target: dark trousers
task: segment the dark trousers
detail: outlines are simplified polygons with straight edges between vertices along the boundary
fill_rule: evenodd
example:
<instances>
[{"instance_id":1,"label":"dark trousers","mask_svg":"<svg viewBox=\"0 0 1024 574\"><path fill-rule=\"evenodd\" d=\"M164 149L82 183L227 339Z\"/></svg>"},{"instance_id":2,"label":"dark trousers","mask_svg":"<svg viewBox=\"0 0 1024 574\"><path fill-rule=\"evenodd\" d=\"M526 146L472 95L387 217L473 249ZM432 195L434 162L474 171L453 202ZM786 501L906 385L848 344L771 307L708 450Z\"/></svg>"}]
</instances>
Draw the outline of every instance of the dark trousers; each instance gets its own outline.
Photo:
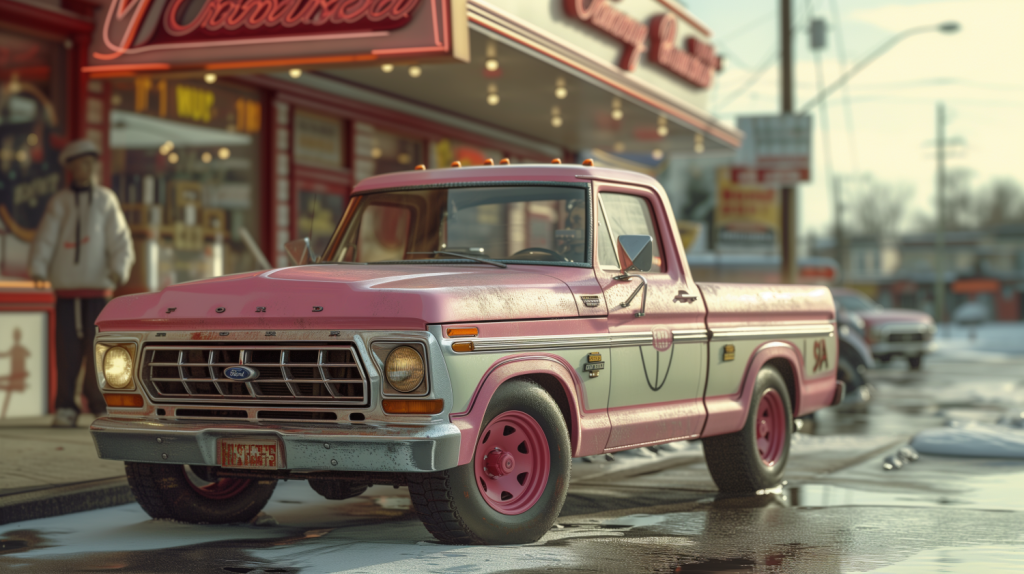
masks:
<instances>
[{"instance_id":1,"label":"dark trousers","mask_svg":"<svg viewBox=\"0 0 1024 574\"><path fill-rule=\"evenodd\" d=\"M56 409L69 408L78 411L74 401L76 382L83 357L86 358L83 392L87 400L89 411L97 415L105 413L106 406L97 384L95 357L93 347L95 335L95 321L107 302L106 298L88 298L78 299L78 316L76 320L76 299L58 297L56 311L56 342L58 387L56 401Z\"/></svg>"}]
</instances>

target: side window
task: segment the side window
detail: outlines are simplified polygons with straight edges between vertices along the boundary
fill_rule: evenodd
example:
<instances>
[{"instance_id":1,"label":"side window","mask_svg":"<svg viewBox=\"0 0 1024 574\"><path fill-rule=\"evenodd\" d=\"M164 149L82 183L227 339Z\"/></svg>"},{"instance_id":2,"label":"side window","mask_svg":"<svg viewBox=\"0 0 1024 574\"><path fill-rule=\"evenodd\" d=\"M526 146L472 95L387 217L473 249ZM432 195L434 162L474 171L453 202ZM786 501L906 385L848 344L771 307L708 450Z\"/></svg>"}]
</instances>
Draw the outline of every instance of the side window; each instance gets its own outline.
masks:
<instances>
[{"instance_id":1,"label":"side window","mask_svg":"<svg viewBox=\"0 0 1024 574\"><path fill-rule=\"evenodd\" d=\"M653 261L652 272L665 271L664 264L661 254L660 240L657 228L654 223L650 206L646 199L640 196L618 193L601 193L599 197L610 228L612 245L619 235L650 235L653 239ZM600 260L603 266L605 260L603 253Z\"/></svg>"}]
</instances>

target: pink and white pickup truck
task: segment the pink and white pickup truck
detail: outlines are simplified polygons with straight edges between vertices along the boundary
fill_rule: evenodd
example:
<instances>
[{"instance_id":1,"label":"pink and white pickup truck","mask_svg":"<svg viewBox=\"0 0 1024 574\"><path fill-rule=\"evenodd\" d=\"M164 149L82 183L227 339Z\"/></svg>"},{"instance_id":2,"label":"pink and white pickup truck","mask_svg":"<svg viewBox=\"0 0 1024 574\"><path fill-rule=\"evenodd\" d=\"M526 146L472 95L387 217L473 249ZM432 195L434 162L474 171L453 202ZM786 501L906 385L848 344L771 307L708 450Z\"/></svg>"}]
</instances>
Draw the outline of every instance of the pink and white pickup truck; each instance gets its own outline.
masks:
<instances>
[{"instance_id":1,"label":"pink and white pickup truck","mask_svg":"<svg viewBox=\"0 0 1024 574\"><path fill-rule=\"evenodd\" d=\"M317 262L180 284L156 293L120 297L109 304L97 321L96 361L109 412L90 427L100 457L125 461L129 482L139 503L152 516L211 523L249 520L263 508L279 479L303 479L327 499L353 498L373 484L407 485L416 511L430 532L444 543L499 544L534 542L553 526L567 493L572 458L681 440L702 439L711 476L723 491L746 492L777 486L787 460L794 418L841 401L845 386L836 379L837 342L833 298L826 287L694 283L664 191L654 179L636 173L576 165L496 165L480 167L406 172L372 177L359 183L337 228Z\"/></svg>"}]
</instances>

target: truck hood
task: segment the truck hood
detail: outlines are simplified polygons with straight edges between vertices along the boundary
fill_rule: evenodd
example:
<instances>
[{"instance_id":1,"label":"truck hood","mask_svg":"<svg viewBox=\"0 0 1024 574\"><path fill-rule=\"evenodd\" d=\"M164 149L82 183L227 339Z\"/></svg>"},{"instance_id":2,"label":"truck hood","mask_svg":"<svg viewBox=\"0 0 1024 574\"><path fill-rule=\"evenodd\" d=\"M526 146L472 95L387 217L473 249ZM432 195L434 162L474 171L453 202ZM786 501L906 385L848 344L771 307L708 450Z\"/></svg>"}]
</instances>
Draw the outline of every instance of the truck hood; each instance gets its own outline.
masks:
<instances>
[{"instance_id":1,"label":"truck hood","mask_svg":"<svg viewBox=\"0 0 1024 574\"><path fill-rule=\"evenodd\" d=\"M321 264L231 275L174 285L160 292L119 297L109 303L96 321L100 331L155 330L371 329L422 330L428 324L579 317L573 294L564 282L543 272L541 266L510 266L506 269L469 264L348 265Z\"/></svg>"},{"instance_id":2,"label":"truck hood","mask_svg":"<svg viewBox=\"0 0 1024 574\"><path fill-rule=\"evenodd\" d=\"M928 314L920 311L907 309L901 309L881 308L854 312L863 319L868 326L894 322L905 323L932 323L934 319Z\"/></svg>"}]
</instances>

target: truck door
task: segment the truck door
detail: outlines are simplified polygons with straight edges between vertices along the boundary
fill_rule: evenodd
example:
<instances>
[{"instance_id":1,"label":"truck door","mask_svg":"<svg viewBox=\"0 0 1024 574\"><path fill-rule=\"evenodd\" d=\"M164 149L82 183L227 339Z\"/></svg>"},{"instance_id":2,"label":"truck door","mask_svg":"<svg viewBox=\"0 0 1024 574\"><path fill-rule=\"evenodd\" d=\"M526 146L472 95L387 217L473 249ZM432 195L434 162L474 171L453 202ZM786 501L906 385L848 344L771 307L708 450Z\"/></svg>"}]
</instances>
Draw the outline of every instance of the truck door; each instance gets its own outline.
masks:
<instances>
[{"instance_id":1,"label":"truck door","mask_svg":"<svg viewBox=\"0 0 1024 574\"><path fill-rule=\"evenodd\" d=\"M664 200L651 190L620 185L604 184L599 187L597 216L598 250L596 274L609 308L608 322L611 344L609 367L611 371L608 409L611 425L608 450L663 441L697 437L707 416L702 400L707 368L707 333L705 323L705 307L700 293L683 265L681 249L673 225L662 206ZM639 279L622 280L615 242L619 235L650 235L653 239L654 264L649 272L641 273L648 281L644 316L639 316L642 295L636 296L628 307L621 306L641 283Z\"/></svg>"}]
</instances>

